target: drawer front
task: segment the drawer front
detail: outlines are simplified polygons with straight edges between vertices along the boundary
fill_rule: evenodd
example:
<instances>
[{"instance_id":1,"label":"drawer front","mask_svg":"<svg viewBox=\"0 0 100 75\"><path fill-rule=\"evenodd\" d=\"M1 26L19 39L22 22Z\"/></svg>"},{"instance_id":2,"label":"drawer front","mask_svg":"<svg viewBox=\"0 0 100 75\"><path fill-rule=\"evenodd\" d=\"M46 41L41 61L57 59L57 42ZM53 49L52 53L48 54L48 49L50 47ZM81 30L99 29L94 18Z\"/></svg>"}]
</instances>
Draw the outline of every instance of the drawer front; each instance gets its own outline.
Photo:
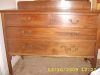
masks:
<instances>
[{"instance_id":1,"label":"drawer front","mask_svg":"<svg viewBox=\"0 0 100 75\"><path fill-rule=\"evenodd\" d=\"M39 14L10 14L12 15L8 14L10 15L5 15L6 19L6 25L9 26L32 26L37 27L43 25L41 26L46 25L50 24L49 23L49 19L50 20L48 15L46 14L41 14L43 15Z\"/></svg>"},{"instance_id":2,"label":"drawer front","mask_svg":"<svg viewBox=\"0 0 100 75\"><path fill-rule=\"evenodd\" d=\"M67 41L63 41L57 40L59 41L55 41L51 40L53 41L42 40L38 40L34 39L35 40L19 40L13 41L15 40L9 41L8 42L8 49L9 49L11 54L17 54L15 53L20 54L20 53L22 54L26 54L30 53L28 54L41 55L57 55L72 56L93 56L94 54L94 49L95 43L90 41L89 42L85 41L81 41L83 42L79 41L75 42L76 41L72 42L74 41L69 42Z\"/></svg>"},{"instance_id":3,"label":"drawer front","mask_svg":"<svg viewBox=\"0 0 100 75\"><path fill-rule=\"evenodd\" d=\"M72 27L87 28L96 28L97 26L97 16L95 15L79 15L75 14L77 15L71 14L48 14L50 15L46 14L10 14L12 15L8 14L10 15L5 15L6 21L6 25L9 26L25 26L40 27Z\"/></svg>"},{"instance_id":4,"label":"drawer front","mask_svg":"<svg viewBox=\"0 0 100 75\"><path fill-rule=\"evenodd\" d=\"M52 18L51 21L52 19L51 24L53 26L67 27L74 27L87 28L96 28L97 26L97 16L95 15L76 15L78 14L74 15L70 15L58 14L54 14L53 16L52 14Z\"/></svg>"},{"instance_id":5,"label":"drawer front","mask_svg":"<svg viewBox=\"0 0 100 75\"><path fill-rule=\"evenodd\" d=\"M92 40L96 40L96 29L81 29L75 28L77 29L73 28L35 28L21 27L8 27L7 30L7 38L10 39L17 39L15 38L19 39L28 38L28 39L31 38L29 39L37 38L41 38L42 39L44 38L51 39L49 38L54 39L83 39Z\"/></svg>"}]
</instances>

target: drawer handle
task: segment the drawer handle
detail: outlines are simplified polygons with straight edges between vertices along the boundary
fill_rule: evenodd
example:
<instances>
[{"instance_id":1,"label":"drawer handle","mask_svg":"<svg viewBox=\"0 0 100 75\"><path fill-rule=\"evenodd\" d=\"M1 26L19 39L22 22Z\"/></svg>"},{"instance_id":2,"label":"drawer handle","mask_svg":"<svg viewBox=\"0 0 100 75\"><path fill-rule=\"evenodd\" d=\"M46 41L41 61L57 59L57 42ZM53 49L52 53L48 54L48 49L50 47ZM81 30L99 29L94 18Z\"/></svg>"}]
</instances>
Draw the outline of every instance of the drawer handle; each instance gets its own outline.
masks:
<instances>
[{"instance_id":1,"label":"drawer handle","mask_svg":"<svg viewBox=\"0 0 100 75\"><path fill-rule=\"evenodd\" d=\"M76 24L80 21L79 20L73 21L75 20L69 19L69 20L72 24Z\"/></svg>"},{"instance_id":2,"label":"drawer handle","mask_svg":"<svg viewBox=\"0 0 100 75\"><path fill-rule=\"evenodd\" d=\"M62 45L64 46L61 46L62 49L63 47L66 53L70 51L70 52L74 52L78 51L78 47L73 45L73 46L70 47L66 46Z\"/></svg>"},{"instance_id":3,"label":"drawer handle","mask_svg":"<svg viewBox=\"0 0 100 75\"><path fill-rule=\"evenodd\" d=\"M78 32L57 32L57 34L61 35L65 35L70 36L68 35L73 36L79 36L81 34Z\"/></svg>"},{"instance_id":4,"label":"drawer handle","mask_svg":"<svg viewBox=\"0 0 100 75\"><path fill-rule=\"evenodd\" d=\"M24 31L26 30L22 30L22 34L27 35L28 34L32 34L32 31L30 30Z\"/></svg>"},{"instance_id":5,"label":"drawer handle","mask_svg":"<svg viewBox=\"0 0 100 75\"><path fill-rule=\"evenodd\" d=\"M32 48L34 46L26 44L22 46L23 49L27 48L28 49Z\"/></svg>"}]
</instances>

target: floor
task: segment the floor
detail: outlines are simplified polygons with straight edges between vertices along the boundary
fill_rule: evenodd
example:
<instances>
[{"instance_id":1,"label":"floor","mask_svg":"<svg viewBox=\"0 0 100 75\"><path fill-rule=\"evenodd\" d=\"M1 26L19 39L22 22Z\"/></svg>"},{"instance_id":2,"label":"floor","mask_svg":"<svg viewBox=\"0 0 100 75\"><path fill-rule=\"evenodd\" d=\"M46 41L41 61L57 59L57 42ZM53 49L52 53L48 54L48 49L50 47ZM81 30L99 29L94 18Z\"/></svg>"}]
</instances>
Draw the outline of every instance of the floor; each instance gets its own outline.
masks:
<instances>
[{"instance_id":1,"label":"floor","mask_svg":"<svg viewBox=\"0 0 100 75\"><path fill-rule=\"evenodd\" d=\"M29 56L31 57L27 56L29 57L24 57L24 59L21 59L18 63L14 68L14 75L88 75L89 71L90 73L90 66L91 66L89 61L85 62L87 61L84 61L84 59L76 58L62 58L60 57L58 58L54 57L56 58L50 57L33 57ZM61 68L64 70L55 70L54 69L54 68L62 69ZM99 67L100 66L100 62L99 61L97 66ZM65 68L68 70L65 70L63 69ZM85 70L88 68L89 70ZM75 70L77 69L80 71ZM51 69L52 67L53 69L53 70Z\"/></svg>"}]
</instances>

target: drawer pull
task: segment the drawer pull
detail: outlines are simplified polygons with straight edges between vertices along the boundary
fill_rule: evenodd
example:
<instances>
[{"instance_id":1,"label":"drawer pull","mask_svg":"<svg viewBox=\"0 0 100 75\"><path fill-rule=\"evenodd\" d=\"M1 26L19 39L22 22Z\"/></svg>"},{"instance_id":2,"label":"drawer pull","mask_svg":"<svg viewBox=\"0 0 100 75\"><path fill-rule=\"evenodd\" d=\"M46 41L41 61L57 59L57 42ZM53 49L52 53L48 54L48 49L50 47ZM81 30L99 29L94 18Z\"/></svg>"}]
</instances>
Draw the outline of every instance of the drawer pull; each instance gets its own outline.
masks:
<instances>
[{"instance_id":1,"label":"drawer pull","mask_svg":"<svg viewBox=\"0 0 100 75\"><path fill-rule=\"evenodd\" d=\"M69 52L74 52L78 51L78 47L73 45L73 46L70 47L66 46L61 46L61 48L63 48L67 54Z\"/></svg>"},{"instance_id":2,"label":"drawer pull","mask_svg":"<svg viewBox=\"0 0 100 75\"><path fill-rule=\"evenodd\" d=\"M32 31L28 30L27 31L23 30L22 29L22 34L27 35L28 34L32 34Z\"/></svg>"},{"instance_id":3,"label":"drawer pull","mask_svg":"<svg viewBox=\"0 0 100 75\"><path fill-rule=\"evenodd\" d=\"M22 49L29 49L33 47L34 46L26 44L20 47L24 48Z\"/></svg>"},{"instance_id":4,"label":"drawer pull","mask_svg":"<svg viewBox=\"0 0 100 75\"><path fill-rule=\"evenodd\" d=\"M57 32L57 34L62 35L73 36L79 36L81 34L78 32Z\"/></svg>"},{"instance_id":5,"label":"drawer pull","mask_svg":"<svg viewBox=\"0 0 100 75\"><path fill-rule=\"evenodd\" d=\"M79 20L73 21L75 20L69 19L70 23L75 24L76 24L80 21Z\"/></svg>"}]
</instances>

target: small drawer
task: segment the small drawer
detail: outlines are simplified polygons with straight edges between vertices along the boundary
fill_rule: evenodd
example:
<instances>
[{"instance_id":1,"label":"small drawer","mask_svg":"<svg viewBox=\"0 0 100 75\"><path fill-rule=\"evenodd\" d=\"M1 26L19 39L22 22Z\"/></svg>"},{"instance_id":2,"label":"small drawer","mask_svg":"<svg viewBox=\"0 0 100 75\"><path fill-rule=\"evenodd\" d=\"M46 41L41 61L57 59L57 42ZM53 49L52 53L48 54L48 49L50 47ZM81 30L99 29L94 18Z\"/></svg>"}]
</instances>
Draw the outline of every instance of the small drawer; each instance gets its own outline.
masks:
<instances>
[{"instance_id":1,"label":"small drawer","mask_svg":"<svg viewBox=\"0 0 100 75\"><path fill-rule=\"evenodd\" d=\"M49 38L54 39L63 39L61 40L66 39L66 40L71 39L77 39L92 40L96 40L96 29L86 29L72 28L32 28L28 27L30 28L26 27L8 27L7 30L7 38L10 39L16 39L17 38L18 39L29 38L27 39L31 38L29 39L37 38L41 38L42 39L44 38L51 39Z\"/></svg>"},{"instance_id":2,"label":"small drawer","mask_svg":"<svg viewBox=\"0 0 100 75\"><path fill-rule=\"evenodd\" d=\"M9 40L8 43L8 47L10 51L10 53L14 54L18 53L25 54L25 53L28 54L26 53L37 55L56 55L71 56L69 57L74 56L92 56L94 55L95 43L92 41L66 41L54 40L48 41L50 40L39 40L35 39L33 40L15 40L17 41L13 40Z\"/></svg>"},{"instance_id":3,"label":"small drawer","mask_svg":"<svg viewBox=\"0 0 100 75\"><path fill-rule=\"evenodd\" d=\"M44 25L48 25L49 23L49 19L50 21L48 14L11 14L7 15L6 13L5 17L6 21L6 25L9 26L29 26L38 27L39 26L40 27Z\"/></svg>"},{"instance_id":4,"label":"small drawer","mask_svg":"<svg viewBox=\"0 0 100 75\"><path fill-rule=\"evenodd\" d=\"M53 16L52 14L51 25L54 26L67 27L73 27L86 28L96 28L97 26L97 16L95 15L79 15L75 14L77 15L70 14L66 15L68 14L54 14Z\"/></svg>"}]
</instances>

